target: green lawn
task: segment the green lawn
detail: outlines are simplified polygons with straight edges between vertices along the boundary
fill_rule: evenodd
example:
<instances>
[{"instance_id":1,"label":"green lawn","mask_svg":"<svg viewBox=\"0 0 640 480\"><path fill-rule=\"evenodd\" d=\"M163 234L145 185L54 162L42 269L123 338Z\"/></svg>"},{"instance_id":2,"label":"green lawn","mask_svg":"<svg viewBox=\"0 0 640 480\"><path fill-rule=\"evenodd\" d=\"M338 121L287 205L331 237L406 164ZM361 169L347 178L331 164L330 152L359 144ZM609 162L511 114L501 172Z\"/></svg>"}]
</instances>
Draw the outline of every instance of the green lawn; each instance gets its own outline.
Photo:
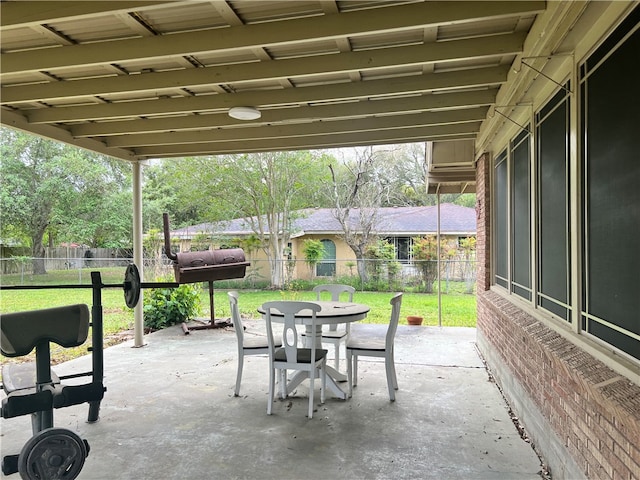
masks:
<instances>
[{"instance_id":1,"label":"green lawn","mask_svg":"<svg viewBox=\"0 0 640 480\"><path fill-rule=\"evenodd\" d=\"M455 326L476 327L476 300L475 295L456 294L454 295L442 295L442 325L447 326ZM315 300L315 293L307 291L250 291L244 290L239 292L239 306L242 314L255 316L257 307L267 301L276 299L289 300L300 300L311 301ZM400 324L406 324L406 315L418 315L425 318L423 325L438 325L438 297L434 294L405 293L402 301ZM371 310L363 323L388 323L391 311L390 300L393 294L386 292L355 292L354 301L369 305ZM225 291L214 291L214 307L217 318L229 316L229 307ZM208 292L204 291L202 295L203 305L207 308L205 317L209 315L209 301Z\"/></svg>"},{"instance_id":2,"label":"green lawn","mask_svg":"<svg viewBox=\"0 0 640 480\"><path fill-rule=\"evenodd\" d=\"M0 313L32 310L78 303L85 303L91 307L92 301L92 289L0 290ZM125 306L123 288L103 288L102 295L104 322L105 346L115 344L122 340L123 336L118 334L133 328L133 311ZM476 296L467 294L442 295L442 325L447 326L457 326L476 327ZM315 293L307 291L239 290L240 313L257 318L257 307L267 301L276 299L291 300L315 300ZM406 324L406 315L419 315L424 317L424 325L438 325L438 297L434 294L404 293L400 324ZM16 275L2 275L3 285L22 284L34 285L90 284L90 276L87 270L80 279L77 271L53 271L44 276L26 277L22 280ZM393 294L389 292L355 292L354 301L368 305L372 308L364 323L387 323L391 312L389 301ZM214 290L214 305L216 318L228 318L230 314L226 290ZM86 345L75 349L65 349L52 347L52 356L55 362L64 361L86 353ZM101 269L103 284L121 284L124 279L124 267L123 268ZM201 317L210 318L208 290L203 289L200 294L202 306ZM2 357L3 364L8 359Z\"/></svg>"}]
</instances>

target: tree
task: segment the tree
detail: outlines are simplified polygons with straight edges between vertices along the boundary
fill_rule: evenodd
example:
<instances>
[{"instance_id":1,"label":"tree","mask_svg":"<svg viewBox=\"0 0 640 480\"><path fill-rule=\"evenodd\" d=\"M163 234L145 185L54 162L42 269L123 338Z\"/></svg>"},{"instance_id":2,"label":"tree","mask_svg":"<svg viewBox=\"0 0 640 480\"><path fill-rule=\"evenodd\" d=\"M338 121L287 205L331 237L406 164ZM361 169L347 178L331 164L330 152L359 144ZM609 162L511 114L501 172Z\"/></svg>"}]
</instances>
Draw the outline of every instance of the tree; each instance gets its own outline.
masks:
<instances>
[{"instance_id":1,"label":"tree","mask_svg":"<svg viewBox=\"0 0 640 480\"><path fill-rule=\"evenodd\" d=\"M383 274L387 275L387 287L391 289L396 278L397 273L402 269L401 264L395 260L396 254L394 245L386 240L379 239L367 247L366 251L368 270L371 274L372 280L377 284L382 281Z\"/></svg>"},{"instance_id":2,"label":"tree","mask_svg":"<svg viewBox=\"0 0 640 480\"><path fill-rule=\"evenodd\" d=\"M424 281L424 289L425 293L433 293L433 284L437 276L439 264L438 259L438 247L437 236L433 235L427 235L420 238L413 238L412 253L416 266L420 271ZM441 237L440 244L440 259L445 258L449 254L449 249L445 240Z\"/></svg>"},{"instance_id":3,"label":"tree","mask_svg":"<svg viewBox=\"0 0 640 480\"><path fill-rule=\"evenodd\" d=\"M34 274L46 274L44 260L46 239L53 245L54 239L74 241L97 246L110 246L126 242L130 235L130 193L128 202L124 202L121 196L127 177L122 165L108 158L57 142L10 129L2 128L0 132L2 182L0 186L0 234L4 237L10 234L30 244Z\"/></svg>"},{"instance_id":4,"label":"tree","mask_svg":"<svg viewBox=\"0 0 640 480\"><path fill-rule=\"evenodd\" d=\"M248 155L233 155L187 159L182 164L182 169L176 170L173 181L185 186L176 190L176 197L184 200L186 204L199 206L208 221L220 221L237 218L242 218L247 226L256 236L256 244L264 251L269 263L272 288L282 288L285 282L286 249L291 238L292 224L297 210L315 206L319 198L319 189L322 184L322 178L328 176L325 158L322 153L300 152L270 152Z\"/></svg>"},{"instance_id":5,"label":"tree","mask_svg":"<svg viewBox=\"0 0 640 480\"><path fill-rule=\"evenodd\" d=\"M315 268L317 264L321 261L325 253L324 246L321 241L312 239L306 239L303 243L303 252L306 263L310 266L311 275L314 276Z\"/></svg>"},{"instance_id":6,"label":"tree","mask_svg":"<svg viewBox=\"0 0 640 480\"><path fill-rule=\"evenodd\" d=\"M381 201L386 195L387 185L382 181L380 173L380 164L383 158L377 155L375 150L371 146L361 150L357 150L355 160L346 162L342 168L337 168L330 164L329 168L331 173L334 208L333 212L335 217L341 225L343 239L355 254L357 270L361 280L366 283L368 275L365 262L367 247L377 239L378 211Z\"/></svg>"},{"instance_id":7,"label":"tree","mask_svg":"<svg viewBox=\"0 0 640 480\"><path fill-rule=\"evenodd\" d=\"M382 174L380 176L389 185L385 190L386 196L382 198L381 206L418 206L427 205L429 201L426 187L427 171L427 163L425 159L425 153L428 142L421 142L397 145L391 145L376 149Z\"/></svg>"},{"instance_id":8,"label":"tree","mask_svg":"<svg viewBox=\"0 0 640 480\"><path fill-rule=\"evenodd\" d=\"M210 203L205 200L200 189L207 186L200 184L200 172L205 175L209 168L211 161L209 157L195 159L189 158L158 162L144 168L143 203L143 218L144 230L155 229L163 230L162 214L169 211L173 227L178 228L196 223L200 223L200 219L205 218Z\"/></svg>"},{"instance_id":9,"label":"tree","mask_svg":"<svg viewBox=\"0 0 640 480\"><path fill-rule=\"evenodd\" d=\"M34 274L46 274L44 263L44 249L43 238L52 218L52 214L56 198L56 185L64 180L56 166L59 162L62 146L53 142L6 129L2 129L2 154L1 158L2 182L0 217L3 230L9 225L14 227L14 233L19 232L30 240Z\"/></svg>"}]
</instances>

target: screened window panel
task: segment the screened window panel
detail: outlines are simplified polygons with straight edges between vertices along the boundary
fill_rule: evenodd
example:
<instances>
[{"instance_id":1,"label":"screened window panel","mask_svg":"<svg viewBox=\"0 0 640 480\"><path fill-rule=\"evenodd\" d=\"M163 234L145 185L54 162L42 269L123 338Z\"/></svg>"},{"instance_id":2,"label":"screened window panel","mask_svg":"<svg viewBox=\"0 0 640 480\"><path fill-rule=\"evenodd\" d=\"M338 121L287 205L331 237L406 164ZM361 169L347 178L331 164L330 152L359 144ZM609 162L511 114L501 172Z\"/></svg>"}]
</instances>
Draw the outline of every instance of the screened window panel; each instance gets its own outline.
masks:
<instances>
[{"instance_id":1,"label":"screened window panel","mask_svg":"<svg viewBox=\"0 0 640 480\"><path fill-rule=\"evenodd\" d=\"M512 187L511 194L512 202L511 233L513 249L511 278L512 282L512 291L523 298L531 300L531 280L530 251L531 247L530 208L530 156L529 135L524 138L520 135L512 144L511 156L512 160L512 177L511 181Z\"/></svg>"},{"instance_id":2,"label":"screened window panel","mask_svg":"<svg viewBox=\"0 0 640 480\"><path fill-rule=\"evenodd\" d=\"M640 359L640 255L637 250L640 231L640 156L638 152L638 139L640 120L640 70L629 67L636 64L640 47L640 32L637 28L623 44L608 56L612 41L604 44L593 56L604 59L601 63L587 62L594 69L585 68L581 91L584 101L583 137L584 141L583 163L584 175L583 243L585 247L583 273L584 325L588 332ZM637 22L628 22L620 27L630 30L637 27ZM619 30L611 38L624 38ZM600 320L613 325L607 327ZM635 17L640 13L636 8Z\"/></svg>"},{"instance_id":3,"label":"screened window panel","mask_svg":"<svg viewBox=\"0 0 640 480\"><path fill-rule=\"evenodd\" d=\"M508 214L508 171L505 151L496 158L495 175L495 198L496 204L495 217L496 256L495 275L494 282L499 285L507 289L508 285Z\"/></svg>"},{"instance_id":4,"label":"screened window panel","mask_svg":"<svg viewBox=\"0 0 640 480\"><path fill-rule=\"evenodd\" d=\"M538 305L548 310L564 319L568 319L569 290L568 286L569 268L568 177L569 145L568 139L569 121L569 99L564 89L560 91L542 110L539 115L537 130L538 154L538 204L539 208L538 223L538 284L539 290Z\"/></svg>"}]
</instances>

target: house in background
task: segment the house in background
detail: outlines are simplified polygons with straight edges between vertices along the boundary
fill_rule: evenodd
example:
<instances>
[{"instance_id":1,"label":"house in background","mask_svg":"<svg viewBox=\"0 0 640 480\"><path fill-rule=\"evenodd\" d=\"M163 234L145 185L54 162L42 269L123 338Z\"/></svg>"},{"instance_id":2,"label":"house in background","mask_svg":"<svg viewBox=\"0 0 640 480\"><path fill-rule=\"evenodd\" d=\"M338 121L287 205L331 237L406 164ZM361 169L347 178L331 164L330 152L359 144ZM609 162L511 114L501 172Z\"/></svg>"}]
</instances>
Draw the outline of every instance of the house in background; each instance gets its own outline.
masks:
<instances>
[{"instance_id":1,"label":"house in background","mask_svg":"<svg viewBox=\"0 0 640 480\"><path fill-rule=\"evenodd\" d=\"M313 276L330 277L351 274L349 265L356 261L356 256L344 239L343 230L332 209L328 208L317 208L297 211L292 226L289 260L295 260L292 276L298 279L307 279ZM396 260L402 264L404 270L413 270L411 248L413 238L438 234L438 206L422 206L420 207L387 207L377 209L377 219L375 231L380 239L385 239L395 246ZM235 219L227 222L203 223L170 231L171 242L178 242L180 251L199 250L205 248L217 248L229 242L235 242L255 235L247 219ZM476 216L475 209L451 204L441 204L440 209L440 236L445 240L459 244L460 239L476 236ZM323 243L325 255L313 272L304 261L305 256L303 250L305 240L317 240ZM266 257L263 251L259 250L254 252L245 252L249 260L255 263L266 263ZM356 224L359 214L358 208L351 211L352 224Z\"/></svg>"}]
</instances>

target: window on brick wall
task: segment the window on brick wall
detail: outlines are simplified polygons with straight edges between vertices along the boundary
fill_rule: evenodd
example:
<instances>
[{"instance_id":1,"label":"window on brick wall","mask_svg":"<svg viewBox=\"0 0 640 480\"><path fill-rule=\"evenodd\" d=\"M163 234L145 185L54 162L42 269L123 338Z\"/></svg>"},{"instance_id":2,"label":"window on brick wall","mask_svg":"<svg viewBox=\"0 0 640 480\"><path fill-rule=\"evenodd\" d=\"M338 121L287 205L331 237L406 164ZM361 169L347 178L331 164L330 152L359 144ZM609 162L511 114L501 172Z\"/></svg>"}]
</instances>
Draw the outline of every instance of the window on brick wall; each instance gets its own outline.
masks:
<instances>
[{"instance_id":1,"label":"window on brick wall","mask_svg":"<svg viewBox=\"0 0 640 480\"><path fill-rule=\"evenodd\" d=\"M515 294L529 300L531 299L531 215L530 211L531 195L531 181L530 136L528 130L524 130L510 142L508 148L496 157L494 164L495 204L495 253L494 282Z\"/></svg>"},{"instance_id":2,"label":"window on brick wall","mask_svg":"<svg viewBox=\"0 0 640 480\"><path fill-rule=\"evenodd\" d=\"M640 7L636 9L580 67L581 129L581 164L582 284L581 328L587 333L638 359L640 355L640 159L638 144L640 129L640 72L637 66L640 49Z\"/></svg>"},{"instance_id":3,"label":"window on brick wall","mask_svg":"<svg viewBox=\"0 0 640 480\"><path fill-rule=\"evenodd\" d=\"M494 170L495 196L495 230L494 234L495 242L495 255L494 282L507 289L509 274L508 270L509 258L508 212L508 173L507 154L506 150L496 157Z\"/></svg>"},{"instance_id":4,"label":"window on brick wall","mask_svg":"<svg viewBox=\"0 0 640 480\"><path fill-rule=\"evenodd\" d=\"M538 261L537 271L538 275L536 298L537 305L565 320L571 321L570 310L570 236L569 213L570 209L569 198L569 116L570 97L568 91L571 85L567 84L536 115L536 147L537 165L536 174L537 196L537 213L536 217Z\"/></svg>"},{"instance_id":5,"label":"window on brick wall","mask_svg":"<svg viewBox=\"0 0 640 480\"><path fill-rule=\"evenodd\" d=\"M511 164L510 173L511 214L510 229L512 249L511 264L511 291L517 295L529 300L531 299L531 192L530 135L527 131L522 131L510 144L509 160Z\"/></svg>"},{"instance_id":6,"label":"window on brick wall","mask_svg":"<svg viewBox=\"0 0 640 480\"><path fill-rule=\"evenodd\" d=\"M493 177L494 211L494 284L531 302L532 306L575 325L576 330L622 354L640 361L640 156L638 146L640 126L640 71L635 67L640 49L640 6L579 67L579 85L564 84L536 113L533 135L534 158L530 158L530 135L524 129L512 138L505 150L495 157ZM569 138L573 131L579 138L578 165L572 170ZM578 213L581 230L572 242L570 213L573 206ZM572 97L569 90L574 90L581 111L573 126L570 117ZM571 175L577 175L578 191L570 191ZM572 305L572 290L581 292L578 305ZM572 278L572 258L577 260L578 278ZM535 248L536 262L532 261L531 253Z\"/></svg>"}]
</instances>

